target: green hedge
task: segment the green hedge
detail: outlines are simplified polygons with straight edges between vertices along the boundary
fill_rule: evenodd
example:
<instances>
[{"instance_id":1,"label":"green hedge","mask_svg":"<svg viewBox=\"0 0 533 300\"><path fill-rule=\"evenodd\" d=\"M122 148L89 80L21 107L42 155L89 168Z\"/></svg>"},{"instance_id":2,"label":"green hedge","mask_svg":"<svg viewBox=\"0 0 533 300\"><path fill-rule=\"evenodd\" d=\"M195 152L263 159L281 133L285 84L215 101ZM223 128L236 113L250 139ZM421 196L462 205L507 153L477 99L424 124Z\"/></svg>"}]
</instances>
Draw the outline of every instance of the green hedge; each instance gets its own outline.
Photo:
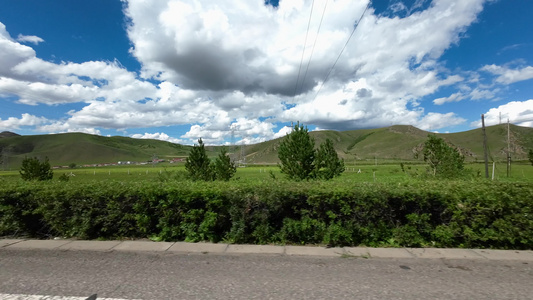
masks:
<instances>
[{"instance_id":1,"label":"green hedge","mask_svg":"<svg viewBox=\"0 0 533 300\"><path fill-rule=\"evenodd\" d=\"M533 249L533 184L450 181L433 181L396 184L346 184L331 182L288 182L271 180L262 182L204 182L129 183L113 182L91 183L48 182L12 183L0 187L0 236L48 237L52 236L75 237L83 239L148 238L169 241L202 241L263 244L272 243L419 247L423 246L516 249Z\"/></svg>"}]
</instances>

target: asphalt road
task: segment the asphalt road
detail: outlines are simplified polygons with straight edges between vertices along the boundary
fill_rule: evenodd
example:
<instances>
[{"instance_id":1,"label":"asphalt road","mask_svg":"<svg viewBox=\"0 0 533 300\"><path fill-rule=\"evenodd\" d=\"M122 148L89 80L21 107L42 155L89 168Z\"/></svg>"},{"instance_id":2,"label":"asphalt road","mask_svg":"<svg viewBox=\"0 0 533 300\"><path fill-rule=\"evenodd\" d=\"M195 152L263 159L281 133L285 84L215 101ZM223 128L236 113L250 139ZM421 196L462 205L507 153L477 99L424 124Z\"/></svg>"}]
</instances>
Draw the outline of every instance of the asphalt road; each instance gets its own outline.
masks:
<instances>
[{"instance_id":1,"label":"asphalt road","mask_svg":"<svg viewBox=\"0 0 533 300\"><path fill-rule=\"evenodd\" d=\"M129 299L533 299L533 266L531 262L482 260L412 259L387 259L343 257L296 257L292 256L189 254L141 252L118 252L27 250L17 250L1 249L0 254L0 296L14 294L70 296L83 297L97 293L99 297Z\"/></svg>"}]
</instances>

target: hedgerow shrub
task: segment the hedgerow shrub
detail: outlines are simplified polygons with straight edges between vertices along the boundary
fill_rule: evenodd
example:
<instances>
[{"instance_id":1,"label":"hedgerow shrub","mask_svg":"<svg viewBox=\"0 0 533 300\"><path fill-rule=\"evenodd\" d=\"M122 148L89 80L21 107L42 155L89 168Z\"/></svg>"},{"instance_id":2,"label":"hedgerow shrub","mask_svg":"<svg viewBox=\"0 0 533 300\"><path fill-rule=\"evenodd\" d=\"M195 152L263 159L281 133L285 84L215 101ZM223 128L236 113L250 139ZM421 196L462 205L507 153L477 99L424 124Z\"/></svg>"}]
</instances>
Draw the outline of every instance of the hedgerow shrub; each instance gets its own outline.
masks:
<instances>
[{"instance_id":1,"label":"hedgerow shrub","mask_svg":"<svg viewBox=\"0 0 533 300\"><path fill-rule=\"evenodd\" d=\"M53 236L76 237L85 239L142 238L170 241L202 241L263 244L272 243L426 247L461 247L515 249L533 249L533 184L450 181L416 181L398 184L363 183L350 185L332 182L289 182L274 180L253 182L204 182L200 181L128 183L114 182L83 183L59 182L9 183L0 187L0 236L48 237Z\"/></svg>"}]
</instances>

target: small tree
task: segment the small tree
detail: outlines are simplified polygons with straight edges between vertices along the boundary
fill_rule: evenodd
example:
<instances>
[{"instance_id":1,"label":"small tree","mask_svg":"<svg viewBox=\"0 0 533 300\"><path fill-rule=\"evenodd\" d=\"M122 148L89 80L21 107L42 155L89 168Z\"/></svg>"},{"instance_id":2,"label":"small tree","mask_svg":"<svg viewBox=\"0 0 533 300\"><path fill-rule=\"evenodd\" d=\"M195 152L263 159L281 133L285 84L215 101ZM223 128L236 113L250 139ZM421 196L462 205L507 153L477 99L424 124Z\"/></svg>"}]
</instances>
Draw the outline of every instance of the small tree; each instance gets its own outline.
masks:
<instances>
[{"instance_id":1,"label":"small tree","mask_svg":"<svg viewBox=\"0 0 533 300\"><path fill-rule=\"evenodd\" d=\"M425 143L422 152L424 156L424 161L428 163L431 172L433 176L438 176L447 178L456 177L462 174L464 170L464 156L461 155L457 149L450 146L441 138L439 138L434 135L428 135L428 139Z\"/></svg>"},{"instance_id":2,"label":"small tree","mask_svg":"<svg viewBox=\"0 0 533 300\"><path fill-rule=\"evenodd\" d=\"M278 151L278 157L280 161L280 166L281 172L287 175L290 179L299 180L304 180L312 178L314 176L315 164L315 157L314 140L309 135L307 127L301 126L298 122L294 127L291 133L287 134L284 140L280 144Z\"/></svg>"},{"instance_id":3,"label":"small tree","mask_svg":"<svg viewBox=\"0 0 533 300\"><path fill-rule=\"evenodd\" d=\"M218 156L214 164L214 168L216 179L221 180L227 181L231 179L235 175L236 171L236 167L234 162L232 162L230 157L228 156L226 147L222 147Z\"/></svg>"},{"instance_id":4,"label":"small tree","mask_svg":"<svg viewBox=\"0 0 533 300\"><path fill-rule=\"evenodd\" d=\"M329 180L335 177L340 175L344 172L345 168L344 164L344 160L339 159L338 155L336 151L333 146L333 142L327 138L325 142L321 143L320 147L317 152L316 157L315 163L316 171L316 176L322 179Z\"/></svg>"},{"instance_id":5,"label":"small tree","mask_svg":"<svg viewBox=\"0 0 533 300\"><path fill-rule=\"evenodd\" d=\"M39 180L37 181L51 180L53 177L53 172L49 163L48 157L45 157L45 160L42 162L36 157L32 158L25 158L22 162L21 168L19 172L23 180Z\"/></svg>"},{"instance_id":6,"label":"small tree","mask_svg":"<svg viewBox=\"0 0 533 300\"><path fill-rule=\"evenodd\" d=\"M194 145L190 152L187 158L185 163L185 167L189 175L189 178L193 180L198 180L211 181L215 179L213 165L208 157L206 153L205 147L201 138L198 141L198 145Z\"/></svg>"},{"instance_id":7,"label":"small tree","mask_svg":"<svg viewBox=\"0 0 533 300\"><path fill-rule=\"evenodd\" d=\"M528 153L528 158L530 162L532 165L533 167L533 149L530 149Z\"/></svg>"}]
</instances>

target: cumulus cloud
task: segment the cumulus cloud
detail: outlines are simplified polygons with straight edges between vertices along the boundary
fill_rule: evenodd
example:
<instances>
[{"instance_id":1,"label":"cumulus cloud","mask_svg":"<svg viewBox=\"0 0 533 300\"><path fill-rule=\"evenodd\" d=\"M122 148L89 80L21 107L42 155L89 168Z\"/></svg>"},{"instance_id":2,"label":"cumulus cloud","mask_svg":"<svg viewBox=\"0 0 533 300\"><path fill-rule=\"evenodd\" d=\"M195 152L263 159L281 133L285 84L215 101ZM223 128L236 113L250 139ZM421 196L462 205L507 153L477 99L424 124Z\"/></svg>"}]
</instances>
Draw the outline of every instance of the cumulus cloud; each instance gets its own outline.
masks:
<instances>
[{"instance_id":1,"label":"cumulus cloud","mask_svg":"<svg viewBox=\"0 0 533 300\"><path fill-rule=\"evenodd\" d=\"M163 133L146 133L134 137L195 142L200 136L209 144L226 143L233 135L242 143L267 140L285 135L290 128L276 129L279 122L298 121L325 129L341 130L405 124L418 125L425 129L439 129L466 121L454 113L433 113L419 107L421 99L444 87L461 84L466 78L445 69L439 59L446 50L459 42L462 35L475 20L483 7L484 0L460 1L451 0L417 1L409 8L397 0L391 9L392 15L380 15L370 6L327 81L325 77L354 28L354 23L363 12L369 1L339 0L328 4L321 30L316 36L321 14L313 14L307 45L304 44L312 0L280 1L277 9L260 1L227 0L222 4L216 1L202 0L193 1L163 0L154 2L128 0L124 12L128 19L127 34L132 44L131 53L142 65L139 73L128 71L117 62L101 61L52 63L39 59L33 49L14 40L0 22L0 91L18 95L18 103L57 105L77 102L85 104L82 108L68 113L65 119L49 121L39 128L51 132L75 130L99 132L99 128L122 130L134 127L141 128L191 124L190 130L180 137L171 137ZM457 94L433 100L438 105L467 98L486 96L494 89L470 88ZM305 79L300 88L295 88L303 52L305 61L313 54ZM513 78L527 78L529 69L521 69ZM315 0L315 7L325 8L326 0ZM317 39L316 47L310 42Z\"/></svg>"},{"instance_id":2,"label":"cumulus cloud","mask_svg":"<svg viewBox=\"0 0 533 300\"><path fill-rule=\"evenodd\" d=\"M173 138L166 134L167 133L160 132L162 133L156 132L158 133L153 133L135 134L131 135L132 138L141 139L152 139L170 142L172 143L183 144L184 142L185 141L179 139Z\"/></svg>"},{"instance_id":3,"label":"cumulus cloud","mask_svg":"<svg viewBox=\"0 0 533 300\"><path fill-rule=\"evenodd\" d=\"M481 70L491 73L498 76L496 79L497 83L508 84L526 80L533 79L533 67L529 66L521 68L513 69L503 66L498 66L493 64L484 66Z\"/></svg>"},{"instance_id":4,"label":"cumulus cloud","mask_svg":"<svg viewBox=\"0 0 533 300\"><path fill-rule=\"evenodd\" d=\"M467 121L465 119L458 116L454 113L448 113L444 114L436 113L428 113L419 121L417 125L420 129L427 130L431 131L436 129L445 127L458 125Z\"/></svg>"},{"instance_id":5,"label":"cumulus cloud","mask_svg":"<svg viewBox=\"0 0 533 300\"><path fill-rule=\"evenodd\" d=\"M36 45L44 41L43 39L37 36L29 35L30 36L26 35L19 34L17 38L17 41L20 42L25 43L25 42L34 44Z\"/></svg>"},{"instance_id":6,"label":"cumulus cloud","mask_svg":"<svg viewBox=\"0 0 533 300\"><path fill-rule=\"evenodd\" d=\"M393 123L418 123L424 118L424 112L418 109L412 110L408 106L417 106L419 98L433 93L441 87L458 83L464 79L459 75L443 76L437 60L447 48L459 41L459 37L474 20L481 10L483 1L435 1L428 9L414 12L403 18L375 15L372 7L366 14L337 66L324 87L322 81L351 32L355 19L362 14L368 1L338 1L327 7L327 12L303 87L294 94L296 80L299 70L300 58L305 47L305 59L311 54L311 45L303 45L310 7L310 1L282 1L277 9L255 2L233 0L222 6L213 1L198 1L191 3L184 1L165 2L154 5L141 1L129 1L126 13L131 21L127 32L134 45L131 52L143 65L142 76L164 80L195 90L213 91L227 94L217 104L226 111L239 110L249 114L254 111L242 107L244 98L255 103L254 107L276 107L270 112L279 114L263 114L258 117L276 116L276 120L284 122L298 120L329 129L348 129L389 125ZM190 132L202 133L208 126L196 125ZM291 107L280 112L280 103L291 103ZM412 10L419 10L425 1L417 1ZM314 40L316 32L310 30L308 40ZM324 7L325 1L315 1L316 7ZM316 29L319 20L318 15L311 22ZM407 9L396 4L396 10ZM220 137L220 133L213 131L213 135Z\"/></svg>"},{"instance_id":7,"label":"cumulus cloud","mask_svg":"<svg viewBox=\"0 0 533 300\"><path fill-rule=\"evenodd\" d=\"M46 123L49 121L45 118L36 116L25 113L23 113L20 118L10 117L4 120L0 119L0 131L11 131L20 129L23 126L38 126L44 123Z\"/></svg>"},{"instance_id":8,"label":"cumulus cloud","mask_svg":"<svg viewBox=\"0 0 533 300\"><path fill-rule=\"evenodd\" d=\"M468 79L459 81L458 87L460 91L449 96L438 98L432 101L436 105L441 105L448 103L461 101L465 99L476 100L501 100L500 93L505 90L507 86L517 82L533 79L533 66L525 66L513 68L510 65L518 63L515 61L502 66L493 64L483 66L477 71L466 72ZM484 75L489 74L488 77Z\"/></svg>"},{"instance_id":9,"label":"cumulus cloud","mask_svg":"<svg viewBox=\"0 0 533 300\"><path fill-rule=\"evenodd\" d=\"M506 122L508 120L513 124L526 127L533 127L533 99L525 101L513 101L508 103L491 109L484 114L485 122L485 126L495 125L500 123L500 116L502 122ZM481 121L476 121L471 123L471 126L476 127L481 127Z\"/></svg>"},{"instance_id":10,"label":"cumulus cloud","mask_svg":"<svg viewBox=\"0 0 533 300\"><path fill-rule=\"evenodd\" d=\"M448 102L458 102L464 99L465 99L465 95L461 94L463 93L457 92L459 93L455 93L447 97L438 98L432 101L436 105L441 105Z\"/></svg>"}]
</instances>

